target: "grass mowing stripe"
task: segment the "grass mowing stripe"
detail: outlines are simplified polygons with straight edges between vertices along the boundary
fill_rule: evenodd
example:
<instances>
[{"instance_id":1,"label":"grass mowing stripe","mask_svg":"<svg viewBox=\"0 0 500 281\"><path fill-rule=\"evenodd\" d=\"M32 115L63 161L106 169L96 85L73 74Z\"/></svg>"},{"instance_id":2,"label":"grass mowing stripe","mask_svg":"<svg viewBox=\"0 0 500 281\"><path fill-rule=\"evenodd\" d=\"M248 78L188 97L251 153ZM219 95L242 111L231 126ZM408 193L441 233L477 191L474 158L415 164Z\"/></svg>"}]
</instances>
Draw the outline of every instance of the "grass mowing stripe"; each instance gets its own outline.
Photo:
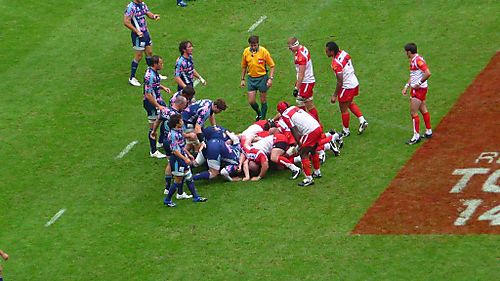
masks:
<instances>
[{"instance_id":1,"label":"grass mowing stripe","mask_svg":"<svg viewBox=\"0 0 500 281\"><path fill-rule=\"evenodd\" d=\"M59 210L45 225L45 227L48 227L54 223L63 215L66 210L64 207L63 209Z\"/></svg>"},{"instance_id":2,"label":"grass mowing stripe","mask_svg":"<svg viewBox=\"0 0 500 281\"><path fill-rule=\"evenodd\" d=\"M116 159L120 159L124 157L135 145L139 143L139 141L135 140L134 140L125 147L115 158Z\"/></svg>"}]
</instances>

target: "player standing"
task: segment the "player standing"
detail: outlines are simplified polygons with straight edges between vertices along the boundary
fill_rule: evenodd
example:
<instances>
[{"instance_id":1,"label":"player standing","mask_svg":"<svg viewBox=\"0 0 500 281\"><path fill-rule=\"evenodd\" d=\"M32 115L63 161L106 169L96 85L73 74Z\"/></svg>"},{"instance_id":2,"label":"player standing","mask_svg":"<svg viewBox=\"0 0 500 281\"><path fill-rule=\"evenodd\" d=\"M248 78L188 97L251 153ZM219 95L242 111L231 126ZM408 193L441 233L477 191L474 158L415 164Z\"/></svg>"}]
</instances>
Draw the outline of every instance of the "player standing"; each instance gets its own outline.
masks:
<instances>
[{"instance_id":1,"label":"player standing","mask_svg":"<svg viewBox=\"0 0 500 281\"><path fill-rule=\"evenodd\" d=\"M410 62L410 76L402 91L402 95L406 95L409 87L411 88L410 93L410 110L413 126L414 133L412 138L406 142L409 146L420 142L421 138L419 131L420 123L420 119L418 113L420 111L424 119L426 131L423 137L428 138L432 138L432 131L430 117L425 101L428 88L428 84L427 81L431 75L430 71L424 59L417 52L417 45L414 43L407 43L404 48L407 56Z\"/></svg>"},{"instance_id":2,"label":"player standing","mask_svg":"<svg viewBox=\"0 0 500 281\"><path fill-rule=\"evenodd\" d=\"M308 50L305 46L301 45L296 37L288 38L288 47L291 52L294 53L294 61L297 73L295 85L293 92L293 94L296 98L297 106L311 114L319 123L319 117L318 112L313 103L313 89L315 84L315 80L310 52Z\"/></svg>"},{"instance_id":3,"label":"player standing","mask_svg":"<svg viewBox=\"0 0 500 281\"><path fill-rule=\"evenodd\" d=\"M170 94L170 89L160 84L161 80L158 73L163 67L163 59L159 56L154 55L151 59L152 65L146 71L144 78L144 91L143 106L147 113L149 127L148 138L150 146L150 156L156 158L165 158L166 156L156 149L156 139L152 137L153 124L157 118L159 110L165 110L166 104L161 95L161 90L163 90Z\"/></svg>"},{"instance_id":4,"label":"player standing","mask_svg":"<svg viewBox=\"0 0 500 281\"><path fill-rule=\"evenodd\" d=\"M147 27L146 16L151 19L158 20L160 19L160 15L151 13L147 6L142 0L134 0L128 4L124 14L123 24L131 31L131 35L132 45L135 52L134 58L131 64L131 71L129 79L130 84L137 87L141 86L140 82L135 77L138 65L142 58L143 52L146 54L146 62L148 66L151 66L152 49L152 41ZM166 79L167 77L160 75L161 79Z\"/></svg>"},{"instance_id":5,"label":"player standing","mask_svg":"<svg viewBox=\"0 0 500 281\"><path fill-rule=\"evenodd\" d=\"M259 37L254 35L249 37L248 41L249 45L243 52L241 64L242 69L240 86L243 88L245 85L245 77L247 73L247 78L248 102L257 115L255 119L257 120L266 120L267 108L267 90L271 87L274 78L275 64L269 52L266 48L259 46ZM261 110L259 106L256 102L256 93L258 91L260 92ZM268 76L267 66L270 68Z\"/></svg>"},{"instance_id":6,"label":"player standing","mask_svg":"<svg viewBox=\"0 0 500 281\"><path fill-rule=\"evenodd\" d=\"M193 44L189 41L181 41L179 47L180 57L176 60L174 78L175 81L178 85L178 91L182 90L186 85L190 85L194 87L194 80L195 76L205 87L206 83L205 79L195 70L192 54L193 54Z\"/></svg>"},{"instance_id":7,"label":"player standing","mask_svg":"<svg viewBox=\"0 0 500 281\"><path fill-rule=\"evenodd\" d=\"M335 42L326 42L326 48L325 52L328 57L333 57L331 65L332 69L336 76L337 82L335 91L331 98L331 103L334 103L338 100L341 113L343 128L343 136L346 137L350 135L349 124L350 118L349 109L358 119L360 124L358 130L358 134L362 134L369 124L365 119L358 106L353 100L359 93L359 83L354 70L350 55L342 49L341 51Z\"/></svg>"}]
</instances>

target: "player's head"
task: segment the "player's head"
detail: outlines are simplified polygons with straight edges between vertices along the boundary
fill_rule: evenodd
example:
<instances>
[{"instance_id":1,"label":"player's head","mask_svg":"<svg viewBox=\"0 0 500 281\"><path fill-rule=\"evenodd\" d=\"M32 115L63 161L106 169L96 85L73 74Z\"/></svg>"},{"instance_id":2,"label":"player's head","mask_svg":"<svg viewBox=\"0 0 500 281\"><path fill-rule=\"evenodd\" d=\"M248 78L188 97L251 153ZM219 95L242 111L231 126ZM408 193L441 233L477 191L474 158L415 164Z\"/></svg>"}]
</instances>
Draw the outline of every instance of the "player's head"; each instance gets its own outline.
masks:
<instances>
[{"instance_id":1,"label":"player's head","mask_svg":"<svg viewBox=\"0 0 500 281\"><path fill-rule=\"evenodd\" d=\"M172 129L175 128L181 128L183 124L182 116L180 114L176 114L176 115L171 116L168 122L168 127Z\"/></svg>"},{"instance_id":2,"label":"player's head","mask_svg":"<svg viewBox=\"0 0 500 281\"><path fill-rule=\"evenodd\" d=\"M187 100L184 96L180 95L178 95L174 101L174 103L173 105L176 109L181 111L185 109L187 105Z\"/></svg>"},{"instance_id":3,"label":"player's head","mask_svg":"<svg viewBox=\"0 0 500 281\"><path fill-rule=\"evenodd\" d=\"M404 49L409 57L410 57L411 54L416 54L417 52L417 45L414 43L409 43L404 46Z\"/></svg>"},{"instance_id":4,"label":"player's head","mask_svg":"<svg viewBox=\"0 0 500 281\"><path fill-rule=\"evenodd\" d=\"M222 111L226 110L227 106L225 101L222 99L218 99L214 101L212 105L212 109L215 114L220 113Z\"/></svg>"},{"instance_id":5,"label":"player's head","mask_svg":"<svg viewBox=\"0 0 500 281\"><path fill-rule=\"evenodd\" d=\"M300 44L297 38L296 37L292 37L288 39L288 46L289 50L295 53L299 49L300 45Z\"/></svg>"},{"instance_id":6,"label":"player's head","mask_svg":"<svg viewBox=\"0 0 500 281\"><path fill-rule=\"evenodd\" d=\"M248 163L249 171L252 176L257 176L259 174L260 170L260 164L252 160L251 159Z\"/></svg>"},{"instance_id":7,"label":"player's head","mask_svg":"<svg viewBox=\"0 0 500 281\"><path fill-rule=\"evenodd\" d=\"M282 101L278 103L277 107L277 111L281 114L289 107L289 104L287 102L283 101Z\"/></svg>"},{"instance_id":8,"label":"player's head","mask_svg":"<svg viewBox=\"0 0 500 281\"><path fill-rule=\"evenodd\" d=\"M194 87L191 85L186 85L186 87L184 87L181 93L181 95L185 97L187 100L191 100L194 96L196 92L195 91Z\"/></svg>"},{"instance_id":9,"label":"player's head","mask_svg":"<svg viewBox=\"0 0 500 281\"><path fill-rule=\"evenodd\" d=\"M179 51L182 56L184 54L191 55L193 51L193 46L191 41L185 40L187 41L181 41L179 45Z\"/></svg>"},{"instance_id":10,"label":"player's head","mask_svg":"<svg viewBox=\"0 0 500 281\"><path fill-rule=\"evenodd\" d=\"M151 67L155 69L156 70L161 70L163 67L163 60L161 56L155 55L151 57Z\"/></svg>"},{"instance_id":11,"label":"player's head","mask_svg":"<svg viewBox=\"0 0 500 281\"><path fill-rule=\"evenodd\" d=\"M250 47L250 49L252 52L256 52L258 50L259 44L259 37L255 35L253 35L248 38L248 42Z\"/></svg>"},{"instance_id":12,"label":"player's head","mask_svg":"<svg viewBox=\"0 0 500 281\"><path fill-rule=\"evenodd\" d=\"M327 43L326 44L325 52L328 57L335 57L339 51L339 47L338 46L335 42L331 41Z\"/></svg>"}]
</instances>

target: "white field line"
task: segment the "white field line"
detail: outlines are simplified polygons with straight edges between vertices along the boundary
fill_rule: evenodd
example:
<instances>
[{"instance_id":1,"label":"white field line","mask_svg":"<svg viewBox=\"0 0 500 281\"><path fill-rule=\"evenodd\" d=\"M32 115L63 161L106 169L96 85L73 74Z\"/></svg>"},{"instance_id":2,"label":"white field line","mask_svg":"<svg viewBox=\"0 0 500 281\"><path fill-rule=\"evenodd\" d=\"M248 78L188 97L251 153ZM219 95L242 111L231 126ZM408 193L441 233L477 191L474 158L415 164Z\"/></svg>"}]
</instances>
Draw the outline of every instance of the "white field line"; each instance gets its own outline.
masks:
<instances>
[{"instance_id":1,"label":"white field line","mask_svg":"<svg viewBox=\"0 0 500 281\"><path fill-rule=\"evenodd\" d=\"M263 21L267 19L267 16L263 15L265 16L262 16L251 26L250 27L248 30L249 33L254 31Z\"/></svg>"},{"instance_id":2,"label":"white field line","mask_svg":"<svg viewBox=\"0 0 500 281\"><path fill-rule=\"evenodd\" d=\"M120 159L124 157L137 143L140 143L136 140L130 143L114 158L116 159Z\"/></svg>"},{"instance_id":3,"label":"white field line","mask_svg":"<svg viewBox=\"0 0 500 281\"><path fill-rule=\"evenodd\" d=\"M64 209L59 210L45 225L45 227L48 227L54 223L55 223L55 221L59 219L63 214L63 213L67 210L63 208Z\"/></svg>"}]
</instances>

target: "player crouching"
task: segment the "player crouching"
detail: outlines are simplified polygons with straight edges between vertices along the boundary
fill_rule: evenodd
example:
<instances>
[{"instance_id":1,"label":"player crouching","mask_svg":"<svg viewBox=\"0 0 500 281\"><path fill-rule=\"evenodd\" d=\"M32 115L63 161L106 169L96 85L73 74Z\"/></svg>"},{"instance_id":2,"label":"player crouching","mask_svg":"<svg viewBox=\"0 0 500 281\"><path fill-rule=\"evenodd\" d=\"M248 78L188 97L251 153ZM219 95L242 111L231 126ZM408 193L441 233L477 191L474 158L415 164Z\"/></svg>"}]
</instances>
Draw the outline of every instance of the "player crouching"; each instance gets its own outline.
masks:
<instances>
[{"instance_id":1,"label":"player crouching","mask_svg":"<svg viewBox=\"0 0 500 281\"><path fill-rule=\"evenodd\" d=\"M181 187L184 180L193 196L193 202L204 202L208 200L207 198L201 197L197 194L190 167L193 157L186 149L186 141L182 134L183 121L181 115L177 114L170 117L168 124L170 131L168 135L168 142L170 146L172 154L170 157L170 162L172 169L172 173L174 177L174 182L164 200L164 204L169 207L174 207L177 205L172 201L172 197L176 190Z\"/></svg>"}]
</instances>

